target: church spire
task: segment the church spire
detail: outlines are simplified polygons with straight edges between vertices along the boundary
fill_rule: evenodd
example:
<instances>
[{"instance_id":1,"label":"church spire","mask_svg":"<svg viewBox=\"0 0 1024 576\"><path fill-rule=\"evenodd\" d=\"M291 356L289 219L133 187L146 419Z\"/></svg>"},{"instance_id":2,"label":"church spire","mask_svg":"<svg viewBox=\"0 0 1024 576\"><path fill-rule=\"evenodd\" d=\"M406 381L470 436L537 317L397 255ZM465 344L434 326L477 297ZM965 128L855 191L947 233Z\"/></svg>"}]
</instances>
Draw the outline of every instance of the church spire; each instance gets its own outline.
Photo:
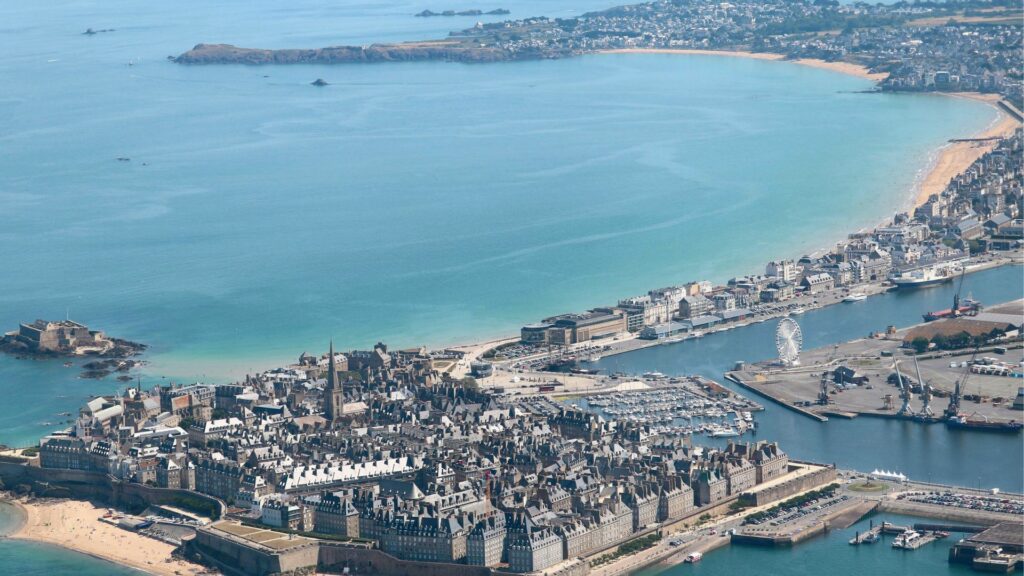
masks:
<instances>
[{"instance_id":1,"label":"church spire","mask_svg":"<svg viewBox=\"0 0 1024 576\"><path fill-rule=\"evenodd\" d=\"M327 390L334 390L337 384L337 374L335 360L335 354L333 346L333 337L330 342L329 357L329 370L328 375Z\"/></svg>"},{"instance_id":2,"label":"church spire","mask_svg":"<svg viewBox=\"0 0 1024 576\"><path fill-rule=\"evenodd\" d=\"M344 412L344 392L342 387L339 383L333 343L333 339L331 339L329 353L327 383L325 387L323 400L325 417L328 421L332 423L341 418Z\"/></svg>"}]
</instances>

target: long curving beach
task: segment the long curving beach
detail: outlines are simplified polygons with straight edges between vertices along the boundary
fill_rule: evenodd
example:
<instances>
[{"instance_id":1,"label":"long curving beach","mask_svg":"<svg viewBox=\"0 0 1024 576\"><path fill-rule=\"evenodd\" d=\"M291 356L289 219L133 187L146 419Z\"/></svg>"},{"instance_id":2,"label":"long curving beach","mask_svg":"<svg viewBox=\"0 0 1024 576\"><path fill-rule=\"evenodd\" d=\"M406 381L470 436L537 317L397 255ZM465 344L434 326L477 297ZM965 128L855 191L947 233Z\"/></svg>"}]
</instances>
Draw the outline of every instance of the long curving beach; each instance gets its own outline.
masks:
<instances>
[{"instance_id":1,"label":"long curving beach","mask_svg":"<svg viewBox=\"0 0 1024 576\"><path fill-rule=\"evenodd\" d=\"M63 500L34 501L16 500L9 502L22 510L25 518L19 527L7 537L45 543L62 547L159 576L170 576L208 573L208 568L172 556L174 546L117 527L99 519L106 513L106 509L85 501Z\"/></svg>"},{"instance_id":2,"label":"long curving beach","mask_svg":"<svg viewBox=\"0 0 1024 576\"><path fill-rule=\"evenodd\" d=\"M699 55L726 57L734 57L775 61L783 61L811 67L830 70L871 80L878 81L885 79L888 75L884 73L876 73L863 66L845 62L831 62L814 59L787 59L783 54L740 51L690 49L670 49L619 49L602 51L601 54L666 54Z\"/></svg>"},{"instance_id":3,"label":"long curving beach","mask_svg":"<svg viewBox=\"0 0 1024 576\"><path fill-rule=\"evenodd\" d=\"M993 138L992 140L977 142L951 142L939 150L934 161L918 184L913 205L918 206L925 203L931 195L941 193L952 179L967 169L972 163L995 147L997 138L1009 137L1022 124L996 105L1000 97L994 94L966 93L947 93L946 96L970 99L986 102L998 111L999 116L988 128L970 137L977 139Z\"/></svg>"},{"instance_id":4,"label":"long curving beach","mask_svg":"<svg viewBox=\"0 0 1024 576\"><path fill-rule=\"evenodd\" d=\"M995 147L998 139L1010 136L1022 124L996 105L1001 98L998 94L964 93L937 93L944 96L969 99L987 103L997 111L998 116L989 127L979 133L963 136L972 139L992 139L984 141L951 142L937 150L933 161L925 168L912 193L912 208L926 203L931 195L941 193L952 179L970 167L976 160ZM620 49L603 51L602 54L671 54L733 57L786 62L837 72L878 82L886 78L886 73L871 72L867 67L847 62L831 62L814 59L788 59L782 54L741 51L727 51L692 49Z\"/></svg>"}]
</instances>

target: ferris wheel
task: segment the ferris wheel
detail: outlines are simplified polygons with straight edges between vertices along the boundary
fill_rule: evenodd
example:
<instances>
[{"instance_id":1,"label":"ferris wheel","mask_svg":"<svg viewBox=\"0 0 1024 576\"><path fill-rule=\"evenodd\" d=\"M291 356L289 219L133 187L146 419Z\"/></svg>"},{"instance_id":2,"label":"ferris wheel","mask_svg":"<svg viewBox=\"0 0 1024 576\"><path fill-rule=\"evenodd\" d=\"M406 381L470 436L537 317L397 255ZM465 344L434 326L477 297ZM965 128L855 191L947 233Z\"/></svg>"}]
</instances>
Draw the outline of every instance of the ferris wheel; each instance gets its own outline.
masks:
<instances>
[{"instance_id":1,"label":"ferris wheel","mask_svg":"<svg viewBox=\"0 0 1024 576\"><path fill-rule=\"evenodd\" d=\"M799 355L802 345L802 332L798 323L790 317L785 317L779 323L777 327L775 339L780 361L785 365L795 365L799 363Z\"/></svg>"}]
</instances>

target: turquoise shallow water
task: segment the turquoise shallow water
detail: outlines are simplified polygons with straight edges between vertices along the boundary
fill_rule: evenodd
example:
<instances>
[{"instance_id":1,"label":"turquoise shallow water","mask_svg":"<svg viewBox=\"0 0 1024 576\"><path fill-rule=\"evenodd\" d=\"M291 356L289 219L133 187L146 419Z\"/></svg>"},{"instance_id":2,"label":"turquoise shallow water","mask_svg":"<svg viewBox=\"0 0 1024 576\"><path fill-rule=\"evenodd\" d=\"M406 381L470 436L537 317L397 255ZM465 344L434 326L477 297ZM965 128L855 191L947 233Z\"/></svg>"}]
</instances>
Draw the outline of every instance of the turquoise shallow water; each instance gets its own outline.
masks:
<instances>
[{"instance_id":1,"label":"turquoise shallow water","mask_svg":"<svg viewBox=\"0 0 1024 576\"><path fill-rule=\"evenodd\" d=\"M46 7L4 5L6 57L0 71L9 81L3 94L0 235L0 325L65 313L109 332L153 344L151 376L230 377L319 348L331 335L345 348L382 340L398 345L447 343L507 333L541 316L596 305L667 283L756 271L766 259L822 247L900 207L919 168L944 140L976 131L993 119L992 108L958 99L858 94L870 81L783 63L673 55L600 55L561 61L478 66L431 63L375 66L183 67L162 60L202 40L266 46L315 45L432 36L458 23L413 17L406 5L317 8L303 3L284 16L269 2L226 10L197 3L169 7L69 2ZM548 14L581 10L577 3L541 7ZM89 26L117 31L90 37L77 33ZM319 76L333 84L320 90L307 84Z\"/></svg>"},{"instance_id":2,"label":"turquoise shallow water","mask_svg":"<svg viewBox=\"0 0 1024 576\"><path fill-rule=\"evenodd\" d=\"M270 48L433 38L476 20L412 18L421 9L488 8L466 0L431 6L404 2L255 2L217 5L196 0L170 3L64 1L0 4L0 148L0 328L38 317L71 316L116 335L152 344L146 384L166 377L224 379L320 349L332 335L344 349L384 340L396 345L439 344L505 334L541 316L601 304L660 285L705 277L716 280L756 270L768 259L824 247L854 228L869 225L902 206L918 169L946 139L976 132L994 118L990 107L957 99L858 94L869 81L782 63L686 56L594 56L563 61L471 66L430 63L384 66L180 67L163 60L204 40ZM0 443L29 444L92 394L113 392L117 383L77 380L73 368L1 357L0 390L8 401L0 412ZM0 546L2 572L59 574L92 570L89 559L47 547L3 541ZM515 15L569 16L616 2L530 1L504 4ZM88 37L79 33L89 27L117 31ZM332 83L324 89L308 86L318 76Z\"/></svg>"}]
</instances>

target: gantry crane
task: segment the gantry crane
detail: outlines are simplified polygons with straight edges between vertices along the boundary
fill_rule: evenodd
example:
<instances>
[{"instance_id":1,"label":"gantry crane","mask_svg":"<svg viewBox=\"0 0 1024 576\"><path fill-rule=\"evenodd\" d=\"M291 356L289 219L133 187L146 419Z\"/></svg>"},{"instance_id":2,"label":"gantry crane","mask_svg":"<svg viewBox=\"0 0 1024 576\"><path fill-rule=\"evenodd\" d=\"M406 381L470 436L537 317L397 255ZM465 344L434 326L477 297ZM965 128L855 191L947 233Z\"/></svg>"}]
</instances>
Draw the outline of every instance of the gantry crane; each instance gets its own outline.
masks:
<instances>
[{"instance_id":1,"label":"gantry crane","mask_svg":"<svg viewBox=\"0 0 1024 576\"><path fill-rule=\"evenodd\" d=\"M976 348L970 360L964 368L961 378L956 381L953 393L951 394L949 402L944 414L945 418L950 419L958 417L960 413L960 408L961 396L966 387L967 382L970 372L970 368L974 363L978 350Z\"/></svg>"},{"instance_id":2,"label":"gantry crane","mask_svg":"<svg viewBox=\"0 0 1024 576\"><path fill-rule=\"evenodd\" d=\"M917 357L916 354L914 357L915 369L918 382L921 387L921 392L922 406L918 414L921 418L930 418L934 416L932 409L930 407L930 403L932 396L932 390L930 385L926 384L921 374Z\"/></svg>"},{"instance_id":3,"label":"gantry crane","mask_svg":"<svg viewBox=\"0 0 1024 576\"><path fill-rule=\"evenodd\" d=\"M910 387L905 380L900 371L898 365L898 361L894 359L894 367L896 371L897 379L897 384L900 390L901 406L896 415L905 416L909 416L913 414L913 412L910 406L911 392Z\"/></svg>"}]
</instances>

